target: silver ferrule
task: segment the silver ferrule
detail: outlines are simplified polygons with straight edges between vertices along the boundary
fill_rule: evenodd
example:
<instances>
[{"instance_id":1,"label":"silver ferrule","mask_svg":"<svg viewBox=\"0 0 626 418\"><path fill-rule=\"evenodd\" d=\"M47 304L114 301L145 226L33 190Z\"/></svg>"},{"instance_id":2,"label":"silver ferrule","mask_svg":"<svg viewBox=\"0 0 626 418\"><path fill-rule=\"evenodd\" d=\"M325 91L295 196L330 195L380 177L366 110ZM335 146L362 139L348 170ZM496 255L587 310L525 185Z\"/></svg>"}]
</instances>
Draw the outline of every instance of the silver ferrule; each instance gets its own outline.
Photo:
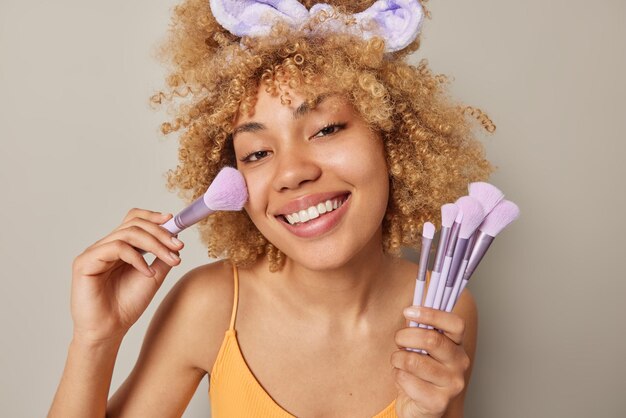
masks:
<instances>
[{"instance_id":1,"label":"silver ferrule","mask_svg":"<svg viewBox=\"0 0 626 418\"><path fill-rule=\"evenodd\" d=\"M478 233L478 229L476 232L472 234L469 240L463 259L464 261L468 261L470 257L474 244L476 240L476 237Z\"/></svg>"},{"instance_id":2,"label":"silver ferrule","mask_svg":"<svg viewBox=\"0 0 626 418\"><path fill-rule=\"evenodd\" d=\"M450 270L447 279L446 283L446 287L451 287L453 286L460 266L468 244L468 239L458 239L452 260Z\"/></svg>"},{"instance_id":3,"label":"silver ferrule","mask_svg":"<svg viewBox=\"0 0 626 418\"><path fill-rule=\"evenodd\" d=\"M182 230L188 228L209 215L215 211L207 207L204 200L204 196L200 196L200 197L187 207L177 214L174 218L177 227L178 227Z\"/></svg>"},{"instance_id":4,"label":"silver ferrule","mask_svg":"<svg viewBox=\"0 0 626 418\"><path fill-rule=\"evenodd\" d=\"M447 227L442 227L440 234L438 246L434 264L433 271L440 273L442 269L444 257L445 257L446 246L450 233L451 228Z\"/></svg>"},{"instance_id":5,"label":"silver ferrule","mask_svg":"<svg viewBox=\"0 0 626 418\"><path fill-rule=\"evenodd\" d=\"M495 238L479 230L476 236L475 241L468 263L464 276L464 280L469 280L471 276L483 258L494 239Z\"/></svg>"},{"instance_id":6,"label":"silver ferrule","mask_svg":"<svg viewBox=\"0 0 626 418\"><path fill-rule=\"evenodd\" d=\"M446 256L448 257L452 257L455 249L456 243L460 230L460 223L455 222L452 227L449 240L448 241L446 247Z\"/></svg>"},{"instance_id":7,"label":"silver ferrule","mask_svg":"<svg viewBox=\"0 0 626 418\"><path fill-rule=\"evenodd\" d=\"M426 272L428 267L428 263L430 252L430 248L433 240L422 236L422 243L419 263L419 267L417 279L421 281L425 281Z\"/></svg>"}]
</instances>

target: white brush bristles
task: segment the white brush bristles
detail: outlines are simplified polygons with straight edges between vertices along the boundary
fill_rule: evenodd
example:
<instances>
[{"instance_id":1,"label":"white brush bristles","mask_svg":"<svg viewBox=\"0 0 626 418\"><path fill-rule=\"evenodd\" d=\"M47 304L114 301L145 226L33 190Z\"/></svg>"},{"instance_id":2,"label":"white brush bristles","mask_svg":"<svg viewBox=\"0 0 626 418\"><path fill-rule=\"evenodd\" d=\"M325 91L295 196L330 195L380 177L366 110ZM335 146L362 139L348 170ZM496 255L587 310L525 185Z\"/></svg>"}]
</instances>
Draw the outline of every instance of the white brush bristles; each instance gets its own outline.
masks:
<instances>
[{"instance_id":1,"label":"white brush bristles","mask_svg":"<svg viewBox=\"0 0 626 418\"><path fill-rule=\"evenodd\" d=\"M422 236L428 239L432 239L434 238L435 230L435 225L429 222L425 222L423 226Z\"/></svg>"},{"instance_id":2,"label":"white brush bristles","mask_svg":"<svg viewBox=\"0 0 626 418\"><path fill-rule=\"evenodd\" d=\"M475 182L469 184L468 188L469 190L469 196L473 197L479 201L483 206L485 214L488 214L504 197L504 193L494 186L485 182Z\"/></svg>"},{"instance_id":3,"label":"white brush bristles","mask_svg":"<svg viewBox=\"0 0 626 418\"><path fill-rule=\"evenodd\" d=\"M494 237L498 235L502 230L519 217L520 211L516 204L507 200L503 200L489 213L479 228L483 232L488 235Z\"/></svg>"},{"instance_id":4,"label":"white brush bristles","mask_svg":"<svg viewBox=\"0 0 626 418\"><path fill-rule=\"evenodd\" d=\"M247 188L242 174L237 170L231 167L225 167L217 174L204 195L204 201L207 207L215 211L240 211L248 198Z\"/></svg>"},{"instance_id":5,"label":"white brush bristles","mask_svg":"<svg viewBox=\"0 0 626 418\"><path fill-rule=\"evenodd\" d=\"M459 232L459 239L469 239L470 237L484 220L485 214L483 207L480 201L470 196L463 196L455 202L463 216Z\"/></svg>"},{"instance_id":6,"label":"white brush bristles","mask_svg":"<svg viewBox=\"0 0 626 418\"><path fill-rule=\"evenodd\" d=\"M458 206L453 203L444 204L441 208L442 222L442 227L451 228L458 214L459 210Z\"/></svg>"}]
</instances>

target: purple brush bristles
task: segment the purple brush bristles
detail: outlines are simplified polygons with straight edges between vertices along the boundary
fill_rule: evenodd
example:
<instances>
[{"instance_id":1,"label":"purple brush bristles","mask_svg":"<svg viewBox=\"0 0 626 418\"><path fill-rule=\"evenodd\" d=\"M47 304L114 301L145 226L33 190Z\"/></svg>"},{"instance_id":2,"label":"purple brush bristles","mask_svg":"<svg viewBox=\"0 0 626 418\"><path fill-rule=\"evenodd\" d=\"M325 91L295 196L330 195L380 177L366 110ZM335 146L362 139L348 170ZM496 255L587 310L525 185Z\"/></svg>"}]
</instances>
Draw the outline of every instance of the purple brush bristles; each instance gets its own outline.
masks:
<instances>
[{"instance_id":1,"label":"purple brush bristles","mask_svg":"<svg viewBox=\"0 0 626 418\"><path fill-rule=\"evenodd\" d=\"M491 211L504 197L504 193L494 186L485 182L476 182L468 184L469 196L470 196L478 200L483 206L485 215L491 212Z\"/></svg>"},{"instance_id":2,"label":"purple brush bristles","mask_svg":"<svg viewBox=\"0 0 626 418\"><path fill-rule=\"evenodd\" d=\"M444 204L441 208L442 222L442 227L448 228L452 227L455 220L459 211L459 207L453 203Z\"/></svg>"},{"instance_id":3,"label":"purple brush bristles","mask_svg":"<svg viewBox=\"0 0 626 418\"><path fill-rule=\"evenodd\" d=\"M463 213L463 217L459 232L459 239L469 239L485 218L485 211L481 202L477 199L470 196L463 196L456 201L456 204L461 212Z\"/></svg>"},{"instance_id":4,"label":"purple brush bristles","mask_svg":"<svg viewBox=\"0 0 626 418\"><path fill-rule=\"evenodd\" d=\"M248 198L248 194L244 178L240 172L234 168L230 167L224 167L215 177L204 194L198 198L168 221L160 226L164 228L174 235L189 227L213 213L217 211L240 211ZM143 250L139 253L146 254Z\"/></svg>"},{"instance_id":5,"label":"purple brush bristles","mask_svg":"<svg viewBox=\"0 0 626 418\"><path fill-rule=\"evenodd\" d=\"M244 178L239 171L231 167L225 167L218 173L204 195L204 201L207 207L215 211L240 211L248 198L247 190Z\"/></svg>"},{"instance_id":6,"label":"purple brush bristles","mask_svg":"<svg viewBox=\"0 0 626 418\"><path fill-rule=\"evenodd\" d=\"M435 226L430 222L425 222L423 226L423 231L422 236L428 239L432 239L434 238L435 230Z\"/></svg>"},{"instance_id":7,"label":"purple brush bristles","mask_svg":"<svg viewBox=\"0 0 626 418\"><path fill-rule=\"evenodd\" d=\"M209 186L206 192L164 224L162 226L173 234L177 234L181 231L189 227L213 213L217 211L240 211L248 198L248 194L244 178L239 171L231 167L224 167L216 176Z\"/></svg>"},{"instance_id":8,"label":"purple brush bristles","mask_svg":"<svg viewBox=\"0 0 626 418\"><path fill-rule=\"evenodd\" d=\"M498 204L485 219L478 229L488 235L494 237L498 235L502 230L519 217L520 212L518 206L514 203L508 200L504 200Z\"/></svg>"}]
</instances>

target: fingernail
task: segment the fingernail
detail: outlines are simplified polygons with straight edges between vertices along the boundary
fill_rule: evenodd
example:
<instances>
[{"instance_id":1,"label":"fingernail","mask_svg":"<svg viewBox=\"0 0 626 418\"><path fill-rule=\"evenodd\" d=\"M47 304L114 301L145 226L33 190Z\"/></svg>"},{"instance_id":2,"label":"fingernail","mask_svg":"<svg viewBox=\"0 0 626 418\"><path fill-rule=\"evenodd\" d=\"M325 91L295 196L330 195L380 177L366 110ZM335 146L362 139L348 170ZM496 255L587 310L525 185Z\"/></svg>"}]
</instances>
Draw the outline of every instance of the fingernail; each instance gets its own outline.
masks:
<instances>
[{"instance_id":1,"label":"fingernail","mask_svg":"<svg viewBox=\"0 0 626 418\"><path fill-rule=\"evenodd\" d=\"M404 315L411 318L418 318L419 316L419 310L411 307L404 309Z\"/></svg>"},{"instance_id":2,"label":"fingernail","mask_svg":"<svg viewBox=\"0 0 626 418\"><path fill-rule=\"evenodd\" d=\"M171 240L175 245L180 246L183 244L180 240L175 237L172 237Z\"/></svg>"},{"instance_id":3,"label":"fingernail","mask_svg":"<svg viewBox=\"0 0 626 418\"><path fill-rule=\"evenodd\" d=\"M171 258L176 261L180 260L180 259L175 253L171 252L169 253Z\"/></svg>"}]
</instances>

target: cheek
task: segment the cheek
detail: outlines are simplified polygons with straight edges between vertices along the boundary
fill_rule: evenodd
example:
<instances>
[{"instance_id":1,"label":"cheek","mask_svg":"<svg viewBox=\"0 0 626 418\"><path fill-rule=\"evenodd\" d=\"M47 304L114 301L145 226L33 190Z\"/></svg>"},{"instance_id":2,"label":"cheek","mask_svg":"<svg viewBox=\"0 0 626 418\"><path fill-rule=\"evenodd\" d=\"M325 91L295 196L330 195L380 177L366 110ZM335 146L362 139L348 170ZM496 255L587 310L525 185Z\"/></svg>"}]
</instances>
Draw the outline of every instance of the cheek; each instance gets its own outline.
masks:
<instances>
[{"instance_id":1,"label":"cheek","mask_svg":"<svg viewBox=\"0 0 626 418\"><path fill-rule=\"evenodd\" d=\"M258 176L247 174L245 178L249 196L248 200L244 206L244 208L253 221L263 216L264 216L267 205L267 201L269 182L262 176Z\"/></svg>"}]
</instances>

